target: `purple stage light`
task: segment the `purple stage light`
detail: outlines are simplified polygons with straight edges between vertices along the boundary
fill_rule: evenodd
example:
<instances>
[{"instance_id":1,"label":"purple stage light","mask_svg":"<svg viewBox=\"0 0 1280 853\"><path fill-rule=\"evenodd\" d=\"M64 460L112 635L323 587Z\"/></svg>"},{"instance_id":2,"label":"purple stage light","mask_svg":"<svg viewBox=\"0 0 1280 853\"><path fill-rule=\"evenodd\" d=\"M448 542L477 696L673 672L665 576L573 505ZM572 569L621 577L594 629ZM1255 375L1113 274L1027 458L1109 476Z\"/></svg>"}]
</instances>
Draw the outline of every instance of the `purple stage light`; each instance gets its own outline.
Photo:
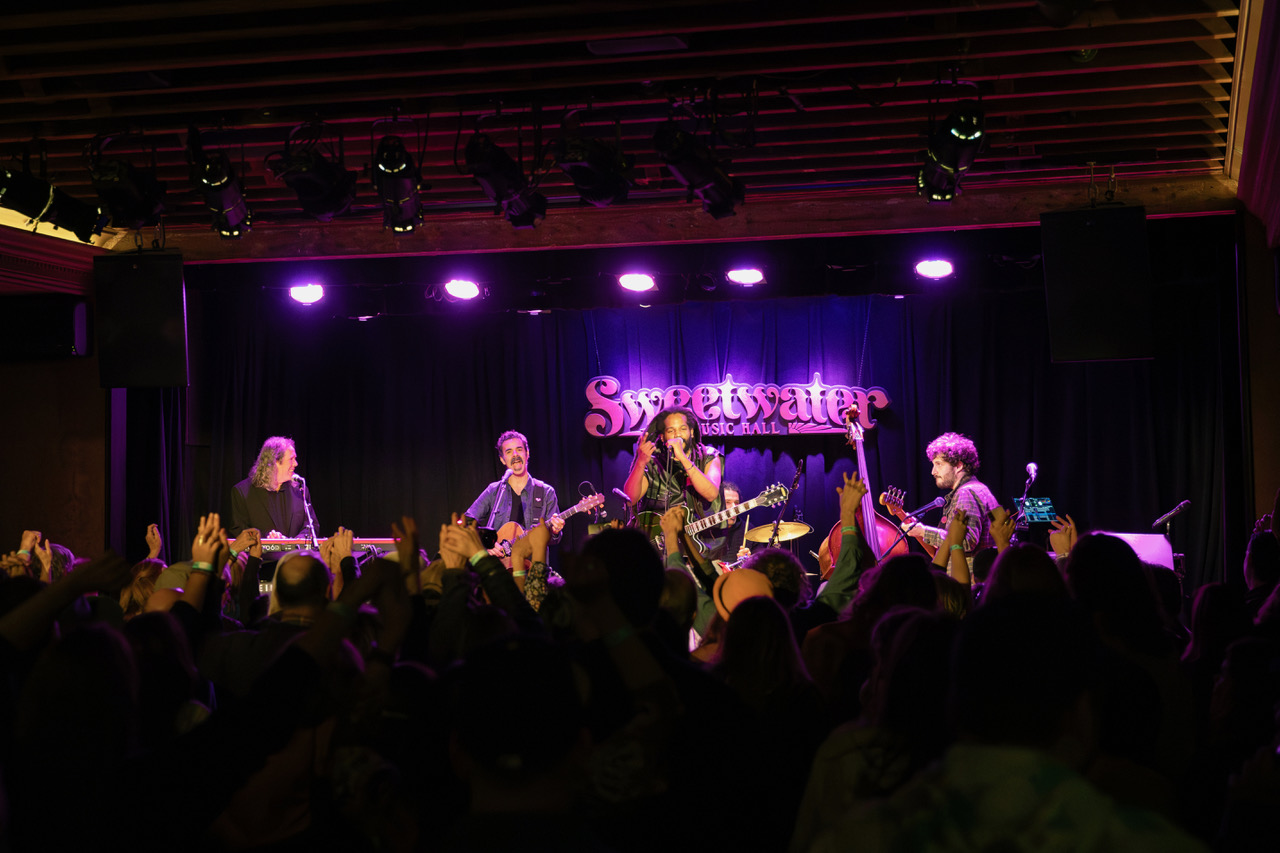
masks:
<instances>
[{"instance_id":1,"label":"purple stage light","mask_svg":"<svg viewBox=\"0 0 1280 853\"><path fill-rule=\"evenodd\" d=\"M653 277L649 275L640 273L627 273L619 276L618 280L621 286L626 289L637 292L641 292L650 290L654 288L655 284Z\"/></svg>"},{"instance_id":2,"label":"purple stage light","mask_svg":"<svg viewBox=\"0 0 1280 853\"><path fill-rule=\"evenodd\" d=\"M480 288L475 282L467 280L457 279L448 281L444 286L447 293L455 299L466 300L474 299L480 295Z\"/></svg>"},{"instance_id":3,"label":"purple stage light","mask_svg":"<svg viewBox=\"0 0 1280 853\"><path fill-rule=\"evenodd\" d=\"M764 275L761 270L752 268L746 268L742 269L734 269L727 272L726 277L730 282L744 286L751 286L759 283L764 280Z\"/></svg>"},{"instance_id":4,"label":"purple stage light","mask_svg":"<svg viewBox=\"0 0 1280 853\"><path fill-rule=\"evenodd\" d=\"M323 288L320 284L314 283L307 283L309 284L293 286L290 289L290 294L293 299L304 304L313 304L323 298L324 293Z\"/></svg>"},{"instance_id":5,"label":"purple stage light","mask_svg":"<svg viewBox=\"0 0 1280 853\"><path fill-rule=\"evenodd\" d=\"M939 279L944 278L952 274L954 270L952 263L950 261L939 259L921 260L915 267L916 273L922 276L933 279Z\"/></svg>"}]
</instances>

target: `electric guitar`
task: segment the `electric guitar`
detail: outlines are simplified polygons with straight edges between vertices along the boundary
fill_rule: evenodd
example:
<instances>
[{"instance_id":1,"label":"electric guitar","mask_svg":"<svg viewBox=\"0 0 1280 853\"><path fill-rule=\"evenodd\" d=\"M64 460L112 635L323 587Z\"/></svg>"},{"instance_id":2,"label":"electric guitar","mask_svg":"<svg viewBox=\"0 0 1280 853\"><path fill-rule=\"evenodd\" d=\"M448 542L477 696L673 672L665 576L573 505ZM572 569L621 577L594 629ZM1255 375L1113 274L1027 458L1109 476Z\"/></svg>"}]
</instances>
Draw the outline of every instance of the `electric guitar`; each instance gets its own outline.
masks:
<instances>
[{"instance_id":1,"label":"electric guitar","mask_svg":"<svg viewBox=\"0 0 1280 853\"><path fill-rule=\"evenodd\" d=\"M708 549L706 545L697 535L712 527L718 526L759 506L770 505L776 506L786 501L789 494L788 488L779 483L775 483L756 497L689 523L685 527L685 531L703 553Z\"/></svg>"},{"instance_id":2,"label":"electric guitar","mask_svg":"<svg viewBox=\"0 0 1280 853\"><path fill-rule=\"evenodd\" d=\"M509 521L501 526L497 531L498 540L495 546L500 552L500 556L504 558L510 557L512 543L526 534L526 530L516 523ZM602 505L606 499L603 495L597 493L584 498L574 505L550 517L565 520L580 512L591 511Z\"/></svg>"}]
</instances>

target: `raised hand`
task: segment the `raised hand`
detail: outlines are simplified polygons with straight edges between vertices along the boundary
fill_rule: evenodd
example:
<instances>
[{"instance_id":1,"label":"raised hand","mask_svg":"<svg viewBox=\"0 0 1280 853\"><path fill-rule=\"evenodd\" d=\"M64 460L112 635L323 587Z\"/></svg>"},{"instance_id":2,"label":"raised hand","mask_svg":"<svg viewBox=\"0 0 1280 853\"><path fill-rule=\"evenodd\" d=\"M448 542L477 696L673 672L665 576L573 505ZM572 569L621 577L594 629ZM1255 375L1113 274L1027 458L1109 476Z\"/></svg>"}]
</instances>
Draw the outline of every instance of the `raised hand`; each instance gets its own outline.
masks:
<instances>
[{"instance_id":1,"label":"raised hand","mask_svg":"<svg viewBox=\"0 0 1280 853\"><path fill-rule=\"evenodd\" d=\"M418 533L415 520L407 515L402 515L399 524L393 521L391 525L392 534L394 538L402 576L417 578L419 573L421 560Z\"/></svg>"},{"instance_id":2,"label":"raised hand","mask_svg":"<svg viewBox=\"0 0 1280 853\"><path fill-rule=\"evenodd\" d=\"M636 448L636 456L639 461L646 464L653 456L657 448L656 442L648 438L646 434L642 434L638 440Z\"/></svg>"},{"instance_id":3,"label":"raised hand","mask_svg":"<svg viewBox=\"0 0 1280 853\"><path fill-rule=\"evenodd\" d=\"M35 546L42 538L40 530L24 530L21 535L19 549L31 552Z\"/></svg>"},{"instance_id":4,"label":"raised hand","mask_svg":"<svg viewBox=\"0 0 1280 853\"><path fill-rule=\"evenodd\" d=\"M256 558L261 559L263 554L260 532L257 528L248 528L242 532L241 537L236 538L238 542L240 538L248 536L248 546L249 554Z\"/></svg>"},{"instance_id":5,"label":"raised hand","mask_svg":"<svg viewBox=\"0 0 1280 853\"><path fill-rule=\"evenodd\" d=\"M968 529L967 524L967 514L963 509L957 508L953 512L949 520L945 539L945 543L948 547L953 544L964 545Z\"/></svg>"},{"instance_id":6,"label":"raised hand","mask_svg":"<svg viewBox=\"0 0 1280 853\"><path fill-rule=\"evenodd\" d=\"M206 563L213 565L217 557L219 548L223 541L219 535L220 527L220 516L216 513L212 513L206 516L201 516L198 526L197 533L192 546L192 561Z\"/></svg>"},{"instance_id":7,"label":"raised hand","mask_svg":"<svg viewBox=\"0 0 1280 853\"><path fill-rule=\"evenodd\" d=\"M998 551L1002 551L1009 547L1016 528L1016 518L1012 515L1002 506L998 505L991 510L992 522L990 528L992 536L995 541Z\"/></svg>"},{"instance_id":8,"label":"raised hand","mask_svg":"<svg viewBox=\"0 0 1280 853\"><path fill-rule=\"evenodd\" d=\"M664 536L671 537L679 537L685 527L687 515L687 510L684 505L670 507L661 517L660 524Z\"/></svg>"},{"instance_id":9,"label":"raised hand","mask_svg":"<svg viewBox=\"0 0 1280 853\"><path fill-rule=\"evenodd\" d=\"M318 549L320 556L322 562L329 568L331 572L335 572L335 563L333 557L333 538L323 539L319 544Z\"/></svg>"},{"instance_id":10,"label":"raised hand","mask_svg":"<svg viewBox=\"0 0 1280 853\"><path fill-rule=\"evenodd\" d=\"M354 535L352 531L344 527L340 526L337 531L331 539L333 546L333 558L336 564L340 564L343 559L352 556L352 552Z\"/></svg>"},{"instance_id":11,"label":"raised hand","mask_svg":"<svg viewBox=\"0 0 1280 853\"><path fill-rule=\"evenodd\" d=\"M259 538L259 531L255 528L246 528L241 532L231 544L231 548L238 553L251 549Z\"/></svg>"},{"instance_id":12,"label":"raised hand","mask_svg":"<svg viewBox=\"0 0 1280 853\"><path fill-rule=\"evenodd\" d=\"M163 541L157 524L153 523L148 525L145 538L149 548L148 559L155 559L159 557L163 545Z\"/></svg>"},{"instance_id":13,"label":"raised hand","mask_svg":"<svg viewBox=\"0 0 1280 853\"><path fill-rule=\"evenodd\" d=\"M461 519L457 513L453 513L451 524L442 529L442 553L446 548L462 556L464 563L477 553L485 550L481 541L474 522L466 524L460 523Z\"/></svg>"},{"instance_id":14,"label":"raised hand","mask_svg":"<svg viewBox=\"0 0 1280 853\"><path fill-rule=\"evenodd\" d=\"M33 545L32 552L40 566L40 580L51 583L52 557L51 547L46 539L43 543L37 542Z\"/></svg>"},{"instance_id":15,"label":"raised hand","mask_svg":"<svg viewBox=\"0 0 1280 853\"><path fill-rule=\"evenodd\" d=\"M844 485L836 487L840 500L840 510L842 526L851 526L856 523L857 515L863 498L868 490L866 483L862 481L858 472L852 472L852 477L848 472L843 475Z\"/></svg>"},{"instance_id":16,"label":"raised hand","mask_svg":"<svg viewBox=\"0 0 1280 853\"><path fill-rule=\"evenodd\" d=\"M1055 520L1051 523L1050 544L1053 551L1057 556L1064 556L1072 550L1078 538L1078 529L1068 514L1065 522L1061 516L1055 516Z\"/></svg>"}]
</instances>

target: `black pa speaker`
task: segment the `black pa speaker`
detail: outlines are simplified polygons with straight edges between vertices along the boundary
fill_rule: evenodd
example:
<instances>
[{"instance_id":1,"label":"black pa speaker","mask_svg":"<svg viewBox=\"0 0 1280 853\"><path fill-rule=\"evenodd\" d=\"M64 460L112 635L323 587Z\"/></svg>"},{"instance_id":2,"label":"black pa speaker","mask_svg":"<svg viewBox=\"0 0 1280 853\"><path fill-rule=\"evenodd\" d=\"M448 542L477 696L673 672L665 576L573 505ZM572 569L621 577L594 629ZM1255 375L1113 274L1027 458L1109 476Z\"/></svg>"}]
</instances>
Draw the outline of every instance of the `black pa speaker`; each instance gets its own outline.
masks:
<instances>
[{"instance_id":1,"label":"black pa speaker","mask_svg":"<svg viewBox=\"0 0 1280 853\"><path fill-rule=\"evenodd\" d=\"M1043 260L1052 362L1149 359L1154 357L1152 312L1153 291L1144 207L1114 206L1043 213L1040 218Z\"/></svg>"},{"instance_id":2,"label":"black pa speaker","mask_svg":"<svg viewBox=\"0 0 1280 853\"><path fill-rule=\"evenodd\" d=\"M188 367L185 296L181 254L133 254L98 257L94 262L96 334L100 371L100 385L105 388L182 387L188 385Z\"/></svg>"}]
</instances>

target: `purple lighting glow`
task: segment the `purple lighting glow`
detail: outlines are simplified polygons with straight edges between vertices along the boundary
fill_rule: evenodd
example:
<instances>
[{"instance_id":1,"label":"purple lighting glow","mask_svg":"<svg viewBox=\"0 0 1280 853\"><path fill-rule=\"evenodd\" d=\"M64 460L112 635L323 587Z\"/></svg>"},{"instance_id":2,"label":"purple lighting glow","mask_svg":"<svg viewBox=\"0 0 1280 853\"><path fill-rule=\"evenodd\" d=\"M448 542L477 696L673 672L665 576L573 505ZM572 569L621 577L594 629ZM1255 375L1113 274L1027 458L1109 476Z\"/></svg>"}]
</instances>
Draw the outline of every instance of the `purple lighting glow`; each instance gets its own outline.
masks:
<instances>
[{"instance_id":1,"label":"purple lighting glow","mask_svg":"<svg viewBox=\"0 0 1280 853\"><path fill-rule=\"evenodd\" d=\"M765 279L762 270L751 268L744 269L734 269L727 272L726 277L730 282L744 286L752 286L761 282Z\"/></svg>"},{"instance_id":2,"label":"purple lighting glow","mask_svg":"<svg viewBox=\"0 0 1280 853\"><path fill-rule=\"evenodd\" d=\"M915 267L916 272L921 276L934 279L944 278L952 274L954 270L950 261L938 259L921 260Z\"/></svg>"},{"instance_id":3,"label":"purple lighting glow","mask_svg":"<svg viewBox=\"0 0 1280 853\"><path fill-rule=\"evenodd\" d=\"M447 293L455 299L466 300L474 299L480 295L480 288L475 282L467 280L456 279L448 281L444 286Z\"/></svg>"},{"instance_id":4,"label":"purple lighting glow","mask_svg":"<svg viewBox=\"0 0 1280 853\"><path fill-rule=\"evenodd\" d=\"M290 294L293 299L304 304L312 304L322 299L324 294L323 288L320 284L312 283L303 285L293 286L290 289Z\"/></svg>"},{"instance_id":5,"label":"purple lighting glow","mask_svg":"<svg viewBox=\"0 0 1280 853\"><path fill-rule=\"evenodd\" d=\"M650 275L639 273L627 273L619 276L619 282L622 287L629 290L637 292L647 291L653 289L655 285L654 279Z\"/></svg>"}]
</instances>

